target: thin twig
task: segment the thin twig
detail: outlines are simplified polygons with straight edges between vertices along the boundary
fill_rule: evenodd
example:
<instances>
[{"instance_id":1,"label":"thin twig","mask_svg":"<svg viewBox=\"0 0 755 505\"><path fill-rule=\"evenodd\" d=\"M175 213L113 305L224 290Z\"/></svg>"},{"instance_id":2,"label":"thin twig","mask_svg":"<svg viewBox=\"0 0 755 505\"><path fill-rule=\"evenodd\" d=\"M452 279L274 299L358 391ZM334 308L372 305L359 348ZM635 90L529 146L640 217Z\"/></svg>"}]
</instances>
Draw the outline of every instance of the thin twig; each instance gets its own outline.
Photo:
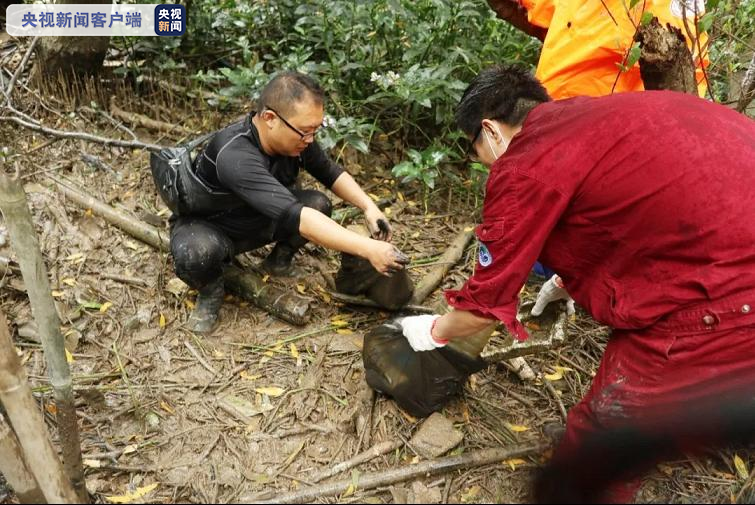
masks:
<instances>
[{"instance_id":1,"label":"thin twig","mask_svg":"<svg viewBox=\"0 0 755 505\"><path fill-rule=\"evenodd\" d=\"M40 37L41 36L36 36L33 40L31 44L18 67L12 77L5 92L6 97L9 105L11 101L11 94L16 81L25 67Z\"/></svg>"},{"instance_id":2,"label":"thin twig","mask_svg":"<svg viewBox=\"0 0 755 505\"><path fill-rule=\"evenodd\" d=\"M188 341L184 341L184 345L195 358L199 361L202 366L214 375L219 373L203 358L201 356L196 350Z\"/></svg>"}]
</instances>

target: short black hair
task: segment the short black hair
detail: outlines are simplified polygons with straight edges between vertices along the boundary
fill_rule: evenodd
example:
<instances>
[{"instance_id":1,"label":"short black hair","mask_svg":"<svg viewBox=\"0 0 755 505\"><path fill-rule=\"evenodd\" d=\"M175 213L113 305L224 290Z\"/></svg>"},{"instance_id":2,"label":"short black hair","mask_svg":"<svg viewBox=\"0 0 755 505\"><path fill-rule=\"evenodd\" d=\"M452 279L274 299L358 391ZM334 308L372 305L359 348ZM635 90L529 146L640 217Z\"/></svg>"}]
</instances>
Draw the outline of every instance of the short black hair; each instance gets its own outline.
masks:
<instances>
[{"instance_id":1,"label":"short black hair","mask_svg":"<svg viewBox=\"0 0 755 505\"><path fill-rule=\"evenodd\" d=\"M547 92L540 82L525 67L518 65L496 65L480 72L472 81L465 91L456 109L455 118L457 126L466 134L472 136L479 132L480 124L483 119L497 119L511 126L518 126L523 123L527 115L535 106L551 100Z\"/></svg>"},{"instance_id":2,"label":"short black hair","mask_svg":"<svg viewBox=\"0 0 755 505\"><path fill-rule=\"evenodd\" d=\"M295 71L286 71L278 74L263 88L258 103L260 112L265 108L271 108L282 114L290 114L294 112L295 105L308 98L319 104L324 104L324 92L316 80L309 76Z\"/></svg>"}]
</instances>

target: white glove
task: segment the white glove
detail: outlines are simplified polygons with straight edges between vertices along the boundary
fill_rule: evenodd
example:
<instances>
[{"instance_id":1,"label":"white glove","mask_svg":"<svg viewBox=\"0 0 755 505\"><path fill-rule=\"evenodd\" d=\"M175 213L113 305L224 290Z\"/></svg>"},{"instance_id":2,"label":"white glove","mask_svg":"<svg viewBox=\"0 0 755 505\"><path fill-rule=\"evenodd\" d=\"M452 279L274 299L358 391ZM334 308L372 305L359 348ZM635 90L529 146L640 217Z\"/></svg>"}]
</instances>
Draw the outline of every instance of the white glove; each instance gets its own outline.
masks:
<instances>
[{"instance_id":1,"label":"white glove","mask_svg":"<svg viewBox=\"0 0 755 505\"><path fill-rule=\"evenodd\" d=\"M439 318L439 315L422 315L407 317L396 321L401 325L403 334L414 351L428 351L445 346L447 344L436 341L431 334L434 321Z\"/></svg>"},{"instance_id":2,"label":"white glove","mask_svg":"<svg viewBox=\"0 0 755 505\"><path fill-rule=\"evenodd\" d=\"M574 301L563 286L561 279L557 275L553 275L549 280L544 283L537 296L536 302L531 311L531 315L536 316L541 315L547 305L551 302L561 300L566 300L566 311L569 316L575 314L575 308Z\"/></svg>"}]
</instances>

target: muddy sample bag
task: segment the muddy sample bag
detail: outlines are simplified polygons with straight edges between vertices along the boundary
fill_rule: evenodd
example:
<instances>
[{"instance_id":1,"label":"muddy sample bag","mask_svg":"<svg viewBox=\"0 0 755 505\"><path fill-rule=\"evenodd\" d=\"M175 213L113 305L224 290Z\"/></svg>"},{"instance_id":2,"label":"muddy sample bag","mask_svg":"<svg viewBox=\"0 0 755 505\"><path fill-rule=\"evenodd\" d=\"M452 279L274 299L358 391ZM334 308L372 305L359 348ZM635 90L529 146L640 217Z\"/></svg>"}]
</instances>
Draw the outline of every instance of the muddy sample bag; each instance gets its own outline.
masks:
<instances>
[{"instance_id":1,"label":"muddy sample bag","mask_svg":"<svg viewBox=\"0 0 755 505\"><path fill-rule=\"evenodd\" d=\"M400 407L414 417L425 417L440 409L448 402L460 394L467 379L471 374L481 370L486 366L486 362L478 357L473 357L448 346L429 351L415 352L404 336L400 324L395 319L377 327L364 336L363 361L368 385L377 391L392 397Z\"/></svg>"},{"instance_id":2,"label":"muddy sample bag","mask_svg":"<svg viewBox=\"0 0 755 505\"><path fill-rule=\"evenodd\" d=\"M341 259L341 267L337 274L335 281L336 289L341 293L349 295L364 295L381 306L389 310L397 310L409 302L413 294L414 287L407 271L403 270L396 273L389 277L382 275L365 259L342 252ZM348 229L357 233L367 236L367 230L362 226L351 225Z\"/></svg>"}]
</instances>

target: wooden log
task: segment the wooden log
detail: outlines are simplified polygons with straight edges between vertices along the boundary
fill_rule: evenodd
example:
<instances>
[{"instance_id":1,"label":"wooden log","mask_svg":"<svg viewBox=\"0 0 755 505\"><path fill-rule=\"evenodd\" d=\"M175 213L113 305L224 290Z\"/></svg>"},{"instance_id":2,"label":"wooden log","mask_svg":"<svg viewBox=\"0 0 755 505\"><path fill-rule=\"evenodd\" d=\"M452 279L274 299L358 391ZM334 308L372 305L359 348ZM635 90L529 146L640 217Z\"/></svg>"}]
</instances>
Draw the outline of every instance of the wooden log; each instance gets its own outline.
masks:
<instances>
[{"instance_id":1,"label":"wooden log","mask_svg":"<svg viewBox=\"0 0 755 505\"><path fill-rule=\"evenodd\" d=\"M57 408L57 420L65 467L80 501L85 502L89 501L84 478L79 435L78 422L75 409L71 374L66 357L63 336L60 329L61 323L52 296L47 271L37 238L23 188L18 178L0 174L0 204L11 239L11 244L18 259L33 312L39 331Z\"/></svg>"},{"instance_id":2,"label":"wooden log","mask_svg":"<svg viewBox=\"0 0 755 505\"><path fill-rule=\"evenodd\" d=\"M309 319L309 300L275 286L265 283L257 273L243 270L232 266L225 270L224 279L226 287L233 293L275 316L294 325L306 325ZM73 202L85 209L90 209L95 214L139 240L161 251L170 251L170 243L168 234L106 204L87 194L69 182L53 176L49 176L59 190Z\"/></svg>"},{"instance_id":3,"label":"wooden log","mask_svg":"<svg viewBox=\"0 0 755 505\"><path fill-rule=\"evenodd\" d=\"M413 479L423 478L442 473L450 472L461 469L468 469L501 462L508 459L526 457L543 451L547 446L539 444L519 447L487 449L469 452L459 456L452 456L426 461L412 465L407 465L370 474L362 474L358 480L356 488L361 491L389 485ZM352 478L307 488L294 492L281 494L258 502L258 496L241 496L240 503L259 503L266 504L289 503L309 503L324 497L338 495L345 492L352 483Z\"/></svg>"},{"instance_id":4,"label":"wooden log","mask_svg":"<svg viewBox=\"0 0 755 505\"><path fill-rule=\"evenodd\" d=\"M15 435L0 412L0 471L15 493L21 503L47 503L43 494L34 477L28 469L23 456L23 451Z\"/></svg>"},{"instance_id":5,"label":"wooden log","mask_svg":"<svg viewBox=\"0 0 755 505\"><path fill-rule=\"evenodd\" d=\"M470 226L459 233L438 261L436 266L421 280L415 288L414 294L411 300L411 304L421 305L424 300L436 289L452 266L456 264L461 258L467 246L474 234L474 229Z\"/></svg>"},{"instance_id":6,"label":"wooden log","mask_svg":"<svg viewBox=\"0 0 755 505\"><path fill-rule=\"evenodd\" d=\"M65 473L47 432L43 417L32 395L25 372L15 351L4 316L0 313L0 400L4 406L20 444L28 468L34 476L44 496L48 503L76 503L80 502Z\"/></svg>"}]
</instances>

